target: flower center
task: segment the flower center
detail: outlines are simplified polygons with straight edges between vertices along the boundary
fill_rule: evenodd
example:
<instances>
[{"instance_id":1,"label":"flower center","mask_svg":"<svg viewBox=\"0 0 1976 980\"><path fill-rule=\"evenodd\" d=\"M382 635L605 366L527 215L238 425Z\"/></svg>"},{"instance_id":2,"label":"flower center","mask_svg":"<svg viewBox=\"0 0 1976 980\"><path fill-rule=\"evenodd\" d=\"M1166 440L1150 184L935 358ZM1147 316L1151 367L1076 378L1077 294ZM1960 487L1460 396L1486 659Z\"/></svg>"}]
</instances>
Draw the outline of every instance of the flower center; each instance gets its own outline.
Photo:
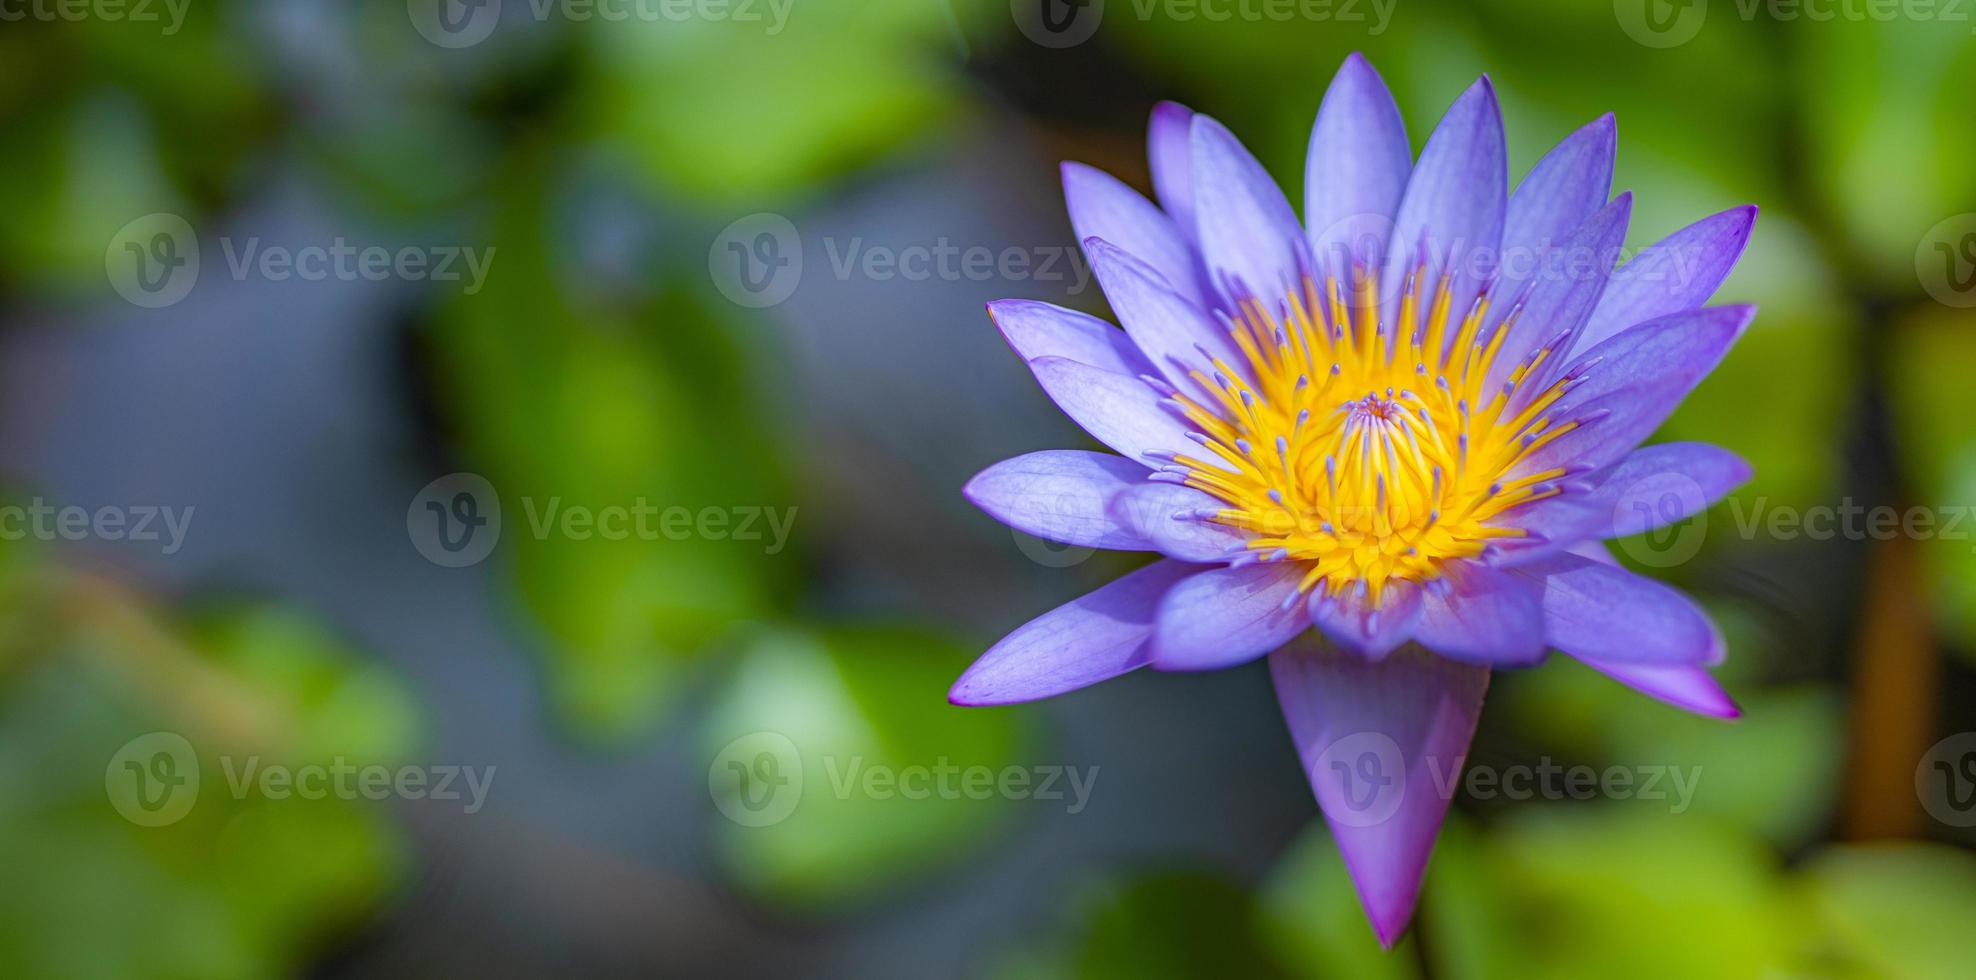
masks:
<instances>
[{"instance_id":1,"label":"flower center","mask_svg":"<svg viewBox=\"0 0 1976 980\"><path fill-rule=\"evenodd\" d=\"M1363 586L1374 605L1393 579L1424 583L1440 577L1447 562L1476 556L1526 532L1491 523L1511 507L1555 494L1563 468L1506 476L1531 453L1577 425L1552 423L1546 414L1576 379L1561 376L1539 390L1542 370L1562 336L1492 377L1491 369L1516 317L1515 310L1484 339L1487 300L1480 298L1458 323L1451 323L1449 289L1444 281L1422 316L1417 275L1410 276L1394 323L1382 331L1373 278L1361 272L1349 307L1335 278L1307 282L1274 313L1252 299L1227 319L1246 363L1236 366L1215 358L1215 375L1194 374L1204 398L1178 390L1171 395L1193 426L1206 456L1174 455L1168 477L1213 495L1227 505L1211 519L1253 532L1249 547L1256 560L1306 562L1302 592L1322 587L1336 594Z\"/></svg>"}]
</instances>

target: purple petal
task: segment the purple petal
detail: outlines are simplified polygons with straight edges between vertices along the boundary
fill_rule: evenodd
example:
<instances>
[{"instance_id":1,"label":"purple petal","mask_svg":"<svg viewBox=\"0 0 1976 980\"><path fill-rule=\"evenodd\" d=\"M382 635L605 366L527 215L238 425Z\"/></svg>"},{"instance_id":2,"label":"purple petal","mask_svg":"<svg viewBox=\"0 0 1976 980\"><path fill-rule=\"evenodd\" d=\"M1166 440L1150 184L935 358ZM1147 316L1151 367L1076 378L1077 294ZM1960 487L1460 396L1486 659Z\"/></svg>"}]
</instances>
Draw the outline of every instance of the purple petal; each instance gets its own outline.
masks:
<instances>
[{"instance_id":1,"label":"purple petal","mask_svg":"<svg viewBox=\"0 0 1976 980\"><path fill-rule=\"evenodd\" d=\"M1348 55L1327 90L1312 131L1306 165L1305 220L1312 252L1320 273L1328 273L1349 290L1354 262L1373 270L1383 261L1393 218L1398 209L1412 166L1411 148L1400 111L1380 75L1361 54Z\"/></svg>"},{"instance_id":2,"label":"purple petal","mask_svg":"<svg viewBox=\"0 0 1976 980\"><path fill-rule=\"evenodd\" d=\"M1168 483L1142 483L1113 497L1111 516L1121 526L1150 543L1153 548L1170 557L1193 562L1224 562L1243 549L1250 535L1233 527L1210 520L1209 515L1227 507L1223 502L1197 489Z\"/></svg>"},{"instance_id":3,"label":"purple petal","mask_svg":"<svg viewBox=\"0 0 1976 980\"><path fill-rule=\"evenodd\" d=\"M1174 102L1160 102L1154 107L1149 126L1149 161L1153 184L1161 206L1171 217L1180 234L1190 242L1197 238L1191 172L1191 126L1194 112Z\"/></svg>"},{"instance_id":4,"label":"purple petal","mask_svg":"<svg viewBox=\"0 0 1976 980\"><path fill-rule=\"evenodd\" d=\"M1089 315L1038 301L1005 298L986 305L991 318L1012 348L1027 362L1046 357L1061 357L1106 371L1133 376L1155 373L1153 366L1136 348L1124 331L1107 322Z\"/></svg>"},{"instance_id":5,"label":"purple petal","mask_svg":"<svg viewBox=\"0 0 1976 980\"><path fill-rule=\"evenodd\" d=\"M1735 265L1747 244L1757 212L1756 206L1742 206L1704 218L1641 252L1616 272L1578 340L1578 351L1586 350L1635 325L1667 315L1700 307L1710 298Z\"/></svg>"},{"instance_id":6,"label":"purple petal","mask_svg":"<svg viewBox=\"0 0 1976 980\"><path fill-rule=\"evenodd\" d=\"M1644 694L1680 708L1708 717L1723 719L1739 719L1742 710L1706 669L1696 666L1661 666L1600 661L1579 657L1586 665Z\"/></svg>"},{"instance_id":7,"label":"purple petal","mask_svg":"<svg viewBox=\"0 0 1976 980\"><path fill-rule=\"evenodd\" d=\"M1666 667L1719 663L1724 651L1723 640L1708 617L1691 599L1673 588L1615 566L1562 553L1518 571L1541 583L1545 635L1551 645L1571 655L1603 664L1630 664Z\"/></svg>"},{"instance_id":8,"label":"purple petal","mask_svg":"<svg viewBox=\"0 0 1976 980\"><path fill-rule=\"evenodd\" d=\"M1087 239L1083 244L1097 278L1130 338L1168 381L1178 388L1200 390L1205 386L1191 377L1190 372L1200 372L1203 377L1212 377L1216 369L1208 354L1232 368L1247 362L1227 332L1209 318L1201 308L1168 286L1155 269L1102 239Z\"/></svg>"},{"instance_id":9,"label":"purple petal","mask_svg":"<svg viewBox=\"0 0 1976 980\"><path fill-rule=\"evenodd\" d=\"M1431 851L1459 779L1488 683L1488 669L1453 662L1409 646L1378 662L1316 644L1297 643L1274 654L1269 660L1278 698L1307 775L1379 941L1390 948L1411 918Z\"/></svg>"},{"instance_id":10,"label":"purple petal","mask_svg":"<svg viewBox=\"0 0 1976 980\"><path fill-rule=\"evenodd\" d=\"M1246 662L1276 649L1310 626L1303 601L1294 601L1302 570L1286 563L1261 563L1203 571L1177 584L1161 603L1152 657L1156 669L1189 671L1218 669Z\"/></svg>"},{"instance_id":11,"label":"purple petal","mask_svg":"<svg viewBox=\"0 0 1976 980\"><path fill-rule=\"evenodd\" d=\"M1501 244L1506 257L1520 252L1532 254L1561 243L1608 201L1616 149L1616 126L1609 112L1571 134L1544 156L1521 181L1509 199ZM1513 270L1505 268L1505 278L1513 278Z\"/></svg>"},{"instance_id":12,"label":"purple petal","mask_svg":"<svg viewBox=\"0 0 1976 980\"><path fill-rule=\"evenodd\" d=\"M1146 665L1159 600L1174 584L1192 571L1191 565L1163 559L1057 608L1015 630L992 647L962 674L949 693L950 703L969 706L1012 704L1048 697L1094 684Z\"/></svg>"},{"instance_id":13,"label":"purple petal","mask_svg":"<svg viewBox=\"0 0 1976 980\"><path fill-rule=\"evenodd\" d=\"M1546 651L1540 586L1527 576L1473 562L1464 562L1451 567L1443 578L1424 588L1421 613L1413 634L1418 643L1448 658L1490 665L1507 666L1534 664L1542 659Z\"/></svg>"},{"instance_id":14,"label":"purple petal","mask_svg":"<svg viewBox=\"0 0 1976 980\"><path fill-rule=\"evenodd\" d=\"M1474 83L1452 106L1426 144L1410 178L1398 211L1381 282L1382 310L1395 310L1406 280L1425 259L1420 282L1423 307L1432 303L1444 272L1450 276L1452 318L1463 316L1482 287L1487 269L1477 268L1477 250L1486 257L1500 245L1506 206L1506 156L1499 105L1487 76ZM1395 325L1409 333L1414 325Z\"/></svg>"},{"instance_id":15,"label":"purple petal","mask_svg":"<svg viewBox=\"0 0 1976 980\"><path fill-rule=\"evenodd\" d=\"M1560 333L1576 334L1596 304L1617 259L1628 228L1632 199L1630 193L1623 193L1572 232L1562 244L1542 255L1533 279L1517 287L1525 291L1490 311L1490 320L1501 324L1509 317L1515 317L1485 379L1484 391L1494 391L1527 356ZM1512 404L1519 405L1544 388L1543 379L1555 374L1572 342L1567 338L1554 350L1539 372L1528 378Z\"/></svg>"},{"instance_id":16,"label":"purple petal","mask_svg":"<svg viewBox=\"0 0 1976 980\"><path fill-rule=\"evenodd\" d=\"M1151 543L1111 516L1111 504L1120 493L1145 484L1145 465L1108 454L1074 450L1052 450L1032 453L995 464L971 479L962 490L965 497L998 521L1029 534L1060 543L1115 550L1151 550Z\"/></svg>"},{"instance_id":17,"label":"purple petal","mask_svg":"<svg viewBox=\"0 0 1976 980\"><path fill-rule=\"evenodd\" d=\"M1554 540L1586 538L1600 540L1637 534L1673 524L1703 511L1752 478L1752 467L1730 451L1702 443L1667 443L1635 449L1619 462L1584 478L1587 491L1543 499L1505 513L1501 525L1541 531ZM1557 533L1553 528L1570 528L1567 533Z\"/></svg>"},{"instance_id":18,"label":"purple petal","mask_svg":"<svg viewBox=\"0 0 1976 980\"><path fill-rule=\"evenodd\" d=\"M1065 414L1096 439L1130 459L1142 462L1150 452L1169 452L1194 447L1181 420L1169 410L1162 396L1140 379L1097 369L1065 358L1047 357L1030 362L1039 383Z\"/></svg>"},{"instance_id":19,"label":"purple petal","mask_svg":"<svg viewBox=\"0 0 1976 980\"><path fill-rule=\"evenodd\" d=\"M1422 612L1422 590L1414 583L1402 580L1387 582L1377 608L1367 606L1367 597L1353 590L1333 597L1321 589L1311 594L1308 605L1314 625L1338 645L1373 659L1383 658L1411 637Z\"/></svg>"},{"instance_id":20,"label":"purple petal","mask_svg":"<svg viewBox=\"0 0 1976 980\"><path fill-rule=\"evenodd\" d=\"M1240 299L1237 288L1274 308L1302 278L1302 231L1285 196L1261 165L1222 124L1204 115L1195 115L1191 127L1191 166L1200 248L1214 283L1228 299Z\"/></svg>"},{"instance_id":21,"label":"purple petal","mask_svg":"<svg viewBox=\"0 0 1976 980\"><path fill-rule=\"evenodd\" d=\"M1579 426L1532 452L1514 467L1514 476L1572 464L1595 469L1611 464L1640 443L1669 416L1690 390L1716 366L1755 315L1753 306L1724 306L1677 313L1629 329L1590 349L1566 374L1582 373L1582 384L1548 414L1560 424L1575 420Z\"/></svg>"},{"instance_id":22,"label":"purple petal","mask_svg":"<svg viewBox=\"0 0 1976 980\"><path fill-rule=\"evenodd\" d=\"M1065 196L1072 226L1081 243L1095 237L1112 243L1147 264L1165 284L1197 306L1203 296L1195 275L1195 258L1191 247L1165 212L1112 175L1080 163L1066 162L1062 167Z\"/></svg>"}]
</instances>

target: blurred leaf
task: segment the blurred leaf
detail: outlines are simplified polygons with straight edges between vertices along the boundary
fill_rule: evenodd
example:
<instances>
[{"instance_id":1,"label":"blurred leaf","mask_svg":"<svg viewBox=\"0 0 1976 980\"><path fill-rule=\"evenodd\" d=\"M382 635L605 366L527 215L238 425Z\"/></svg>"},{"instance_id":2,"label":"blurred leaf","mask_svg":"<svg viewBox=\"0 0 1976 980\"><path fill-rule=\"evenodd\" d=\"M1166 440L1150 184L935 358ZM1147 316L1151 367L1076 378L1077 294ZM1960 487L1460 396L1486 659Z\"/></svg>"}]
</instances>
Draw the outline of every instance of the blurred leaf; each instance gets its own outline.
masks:
<instances>
[{"instance_id":1,"label":"blurred leaf","mask_svg":"<svg viewBox=\"0 0 1976 980\"><path fill-rule=\"evenodd\" d=\"M1968 852L1934 844L1895 843L1834 848L1814 857L1802 870L1802 884L1826 941L1820 944L1820 953L1857 967L1857 975L1915 980L1945 980L1968 976L1971 962L1966 928L1976 910L1976 860Z\"/></svg>"},{"instance_id":2,"label":"blurred leaf","mask_svg":"<svg viewBox=\"0 0 1976 980\"><path fill-rule=\"evenodd\" d=\"M813 912L840 911L844 902L866 897L964 855L1011 815L1018 801L1000 788L1003 773L1036 762L1023 754L1037 744L1026 727L1029 715L1010 709L965 709L948 704L945 693L973 653L935 635L899 629L835 629L817 636L783 632L766 635L739 658L732 681L713 706L703 742L715 786L725 775L720 768L733 745L751 745L767 732L787 739L796 757L765 778L787 781L789 769L800 770L800 780L770 792L793 794L764 827L715 818L715 836L722 863L743 886L766 898ZM740 784L735 794L746 797L752 788Z\"/></svg>"}]
</instances>

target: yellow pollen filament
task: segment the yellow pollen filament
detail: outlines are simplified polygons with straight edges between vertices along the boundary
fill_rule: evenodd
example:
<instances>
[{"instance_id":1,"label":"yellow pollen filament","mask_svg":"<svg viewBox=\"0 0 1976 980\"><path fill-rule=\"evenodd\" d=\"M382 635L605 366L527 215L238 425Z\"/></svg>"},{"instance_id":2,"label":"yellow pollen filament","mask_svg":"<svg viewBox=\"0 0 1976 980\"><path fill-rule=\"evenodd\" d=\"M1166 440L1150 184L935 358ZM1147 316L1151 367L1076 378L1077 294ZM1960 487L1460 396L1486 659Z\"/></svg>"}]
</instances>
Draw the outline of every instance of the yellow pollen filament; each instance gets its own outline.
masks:
<instances>
[{"instance_id":1,"label":"yellow pollen filament","mask_svg":"<svg viewBox=\"0 0 1976 980\"><path fill-rule=\"evenodd\" d=\"M1456 321L1446 280L1424 304L1417 276L1410 277L1394 319L1382 330L1375 277L1359 271L1348 295L1335 278L1305 282L1272 311L1257 300L1245 300L1229 318L1234 342L1246 364L1213 363L1213 373L1193 372L1203 398L1180 390L1172 394L1206 452L1173 457L1183 481L1226 504L1213 519L1252 532L1248 547L1262 559L1302 563L1304 592L1322 588L1335 595L1362 587L1372 607L1392 581L1426 583L1441 576L1450 561L1475 557L1492 543L1526 533L1491 523L1510 508L1555 494L1562 468L1522 474L1517 464L1577 425L1551 417L1571 379L1555 377L1542 392L1525 392L1526 380L1541 376L1554 352L1541 345L1491 383L1492 367L1517 316L1514 312L1484 336L1489 303L1479 300Z\"/></svg>"}]
</instances>

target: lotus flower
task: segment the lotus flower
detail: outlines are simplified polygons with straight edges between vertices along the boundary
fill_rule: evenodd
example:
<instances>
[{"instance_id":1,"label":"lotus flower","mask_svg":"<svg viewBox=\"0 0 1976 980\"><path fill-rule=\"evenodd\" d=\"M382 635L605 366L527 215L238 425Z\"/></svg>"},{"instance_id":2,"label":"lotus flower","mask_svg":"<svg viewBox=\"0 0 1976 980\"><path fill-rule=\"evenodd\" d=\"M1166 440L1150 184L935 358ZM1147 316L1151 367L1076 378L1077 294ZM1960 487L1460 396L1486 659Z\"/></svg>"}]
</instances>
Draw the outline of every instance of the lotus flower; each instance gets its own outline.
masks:
<instances>
[{"instance_id":1,"label":"lotus flower","mask_svg":"<svg viewBox=\"0 0 1976 980\"><path fill-rule=\"evenodd\" d=\"M1173 672L1228 668L1266 655L1287 725L1378 939L1389 947L1407 924L1493 669L1531 667L1555 649L1651 696L1708 716L1735 717L1738 709L1705 669L1722 659L1724 643L1706 614L1684 594L1617 566L1600 542L1683 520L1748 480L1750 467L1721 448L1685 443L1639 446L1732 346L1755 313L1749 306L1703 307L1747 243L1754 207L1707 216L1618 266L1632 199L1609 196L1617 133L1609 114L1564 138L1510 193L1498 99L1485 76L1456 99L1415 160L1398 108L1373 66L1351 55L1325 94L1309 144L1303 222L1254 157L1217 121L1168 102L1152 113L1149 158L1157 205L1106 173L1071 162L1062 168L1070 219L1121 327L1043 302L991 302L990 316L1057 406L1112 453L1043 450L993 465L966 485L966 497L1007 526L1068 545L1158 553L1160 559L1019 627L970 666L949 694L955 705L1004 705L1057 695L1148 665Z\"/></svg>"}]
</instances>

